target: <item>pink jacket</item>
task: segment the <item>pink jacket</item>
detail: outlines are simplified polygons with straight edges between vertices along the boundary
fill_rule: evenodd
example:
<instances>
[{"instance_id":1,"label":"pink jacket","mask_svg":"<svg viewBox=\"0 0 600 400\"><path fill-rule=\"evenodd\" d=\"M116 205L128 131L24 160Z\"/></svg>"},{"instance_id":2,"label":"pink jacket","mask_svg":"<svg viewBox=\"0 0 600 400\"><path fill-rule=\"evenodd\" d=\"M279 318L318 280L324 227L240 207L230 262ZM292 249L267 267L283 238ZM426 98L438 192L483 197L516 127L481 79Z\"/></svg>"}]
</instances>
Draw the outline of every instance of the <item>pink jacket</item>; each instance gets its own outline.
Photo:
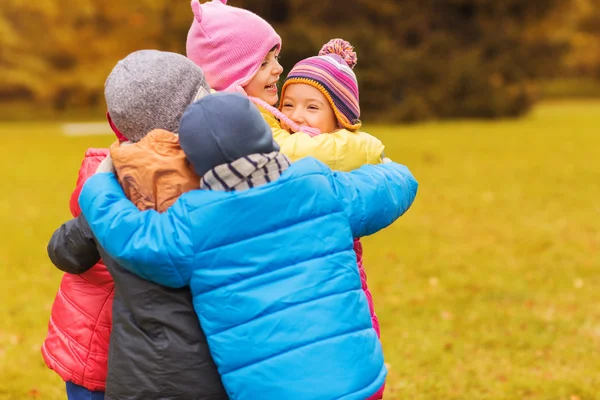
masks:
<instances>
[{"instance_id":1,"label":"pink jacket","mask_svg":"<svg viewBox=\"0 0 600 400\"><path fill-rule=\"evenodd\" d=\"M354 244L354 250L356 254L362 284L362 288L367 298L369 306L372 322L373 327L377 333L380 338L380 328L378 319L374 309L374 306L372 296L368 288L367 281L367 276L363 266L363 250L362 245L359 239L355 239ZM384 385L372 396L367 400L378 400L383 398L383 394L385 385Z\"/></svg>"},{"instance_id":2,"label":"pink jacket","mask_svg":"<svg viewBox=\"0 0 600 400\"><path fill-rule=\"evenodd\" d=\"M84 387L92 391L104 391L107 371L108 354L112 317L112 305L114 293L114 283L105 265L101 261L88 271L80 275L64 274L61 284L52 307L47 336L42 346L42 354L47 366L58 374L62 379ZM70 209L74 218L80 214L78 199L83 184L95 171L98 165L108 154L108 149L92 149L87 150L79 172L76 188L70 199Z\"/></svg>"}]
</instances>

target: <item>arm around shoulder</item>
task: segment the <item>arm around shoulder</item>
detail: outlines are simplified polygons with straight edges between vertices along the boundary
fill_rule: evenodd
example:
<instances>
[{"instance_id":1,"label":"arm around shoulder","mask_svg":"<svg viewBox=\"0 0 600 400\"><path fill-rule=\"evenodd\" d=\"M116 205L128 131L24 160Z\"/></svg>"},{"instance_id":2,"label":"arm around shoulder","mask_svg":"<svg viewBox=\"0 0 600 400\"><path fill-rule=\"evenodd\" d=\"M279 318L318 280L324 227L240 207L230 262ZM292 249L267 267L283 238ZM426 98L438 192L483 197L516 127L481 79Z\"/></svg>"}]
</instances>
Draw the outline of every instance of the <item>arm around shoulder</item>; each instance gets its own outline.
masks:
<instances>
[{"instance_id":1,"label":"arm around shoulder","mask_svg":"<svg viewBox=\"0 0 600 400\"><path fill-rule=\"evenodd\" d=\"M377 165L366 165L353 172L347 173L339 172L331 174L331 184L343 206L349 218L354 236L359 237L370 235L388 226L408 210L414 201L418 188L418 184L414 177L407 167L393 162Z\"/></svg>"},{"instance_id":2,"label":"arm around shoulder","mask_svg":"<svg viewBox=\"0 0 600 400\"><path fill-rule=\"evenodd\" d=\"M281 128L272 127L274 138L281 148L281 152L294 161L310 156L314 157L334 170L349 171L356 169L365 164L375 164L380 162L384 147L381 141L372 135L362 132L351 132L347 130L341 130L331 133L325 133L315 136L311 136L303 132L291 134Z\"/></svg>"},{"instance_id":3,"label":"arm around shoulder","mask_svg":"<svg viewBox=\"0 0 600 400\"><path fill-rule=\"evenodd\" d=\"M80 216L65 223L55 231L50 240L47 247L47 252L50 259L57 268L65 272L73 274L80 274L85 272L91 268L101 259L92 233L84 217Z\"/></svg>"},{"instance_id":4,"label":"arm around shoulder","mask_svg":"<svg viewBox=\"0 0 600 400\"><path fill-rule=\"evenodd\" d=\"M194 255L192 235L188 225L189 217L184 206L179 201L163 214L151 210L141 211L127 199L114 174L110 173L95 174L87 181L82 190L79 201L82 212L85 216L94 235L103 249L123 267L143 278L165 286L174 287L188 286L192 271Z\"/></svg>"}]
</instances>

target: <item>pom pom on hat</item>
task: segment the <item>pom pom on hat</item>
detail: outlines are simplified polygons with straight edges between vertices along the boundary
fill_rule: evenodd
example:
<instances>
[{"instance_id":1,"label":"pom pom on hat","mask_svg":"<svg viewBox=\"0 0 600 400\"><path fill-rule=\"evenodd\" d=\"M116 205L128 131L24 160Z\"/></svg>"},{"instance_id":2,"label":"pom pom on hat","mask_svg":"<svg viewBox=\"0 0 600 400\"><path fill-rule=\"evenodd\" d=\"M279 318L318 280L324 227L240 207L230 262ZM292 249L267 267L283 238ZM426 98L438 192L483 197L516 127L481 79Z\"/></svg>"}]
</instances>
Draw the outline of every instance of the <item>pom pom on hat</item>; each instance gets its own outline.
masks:
<instances>
[{"instance_id":1,"label":"pom pom on hat","mask_svg":"<svg viewBox=\"0 0 600 400\"><path fill-rule=\"evenodd\" d=\"M337 55L343 59L350 68L354 68L357 62L357 56L353 46L348 42L342 39L336 38L338 39L332 39L322 47L318 54L320 56L324 56L328 55L333 54Z\"/></svg>"}]
</instances>

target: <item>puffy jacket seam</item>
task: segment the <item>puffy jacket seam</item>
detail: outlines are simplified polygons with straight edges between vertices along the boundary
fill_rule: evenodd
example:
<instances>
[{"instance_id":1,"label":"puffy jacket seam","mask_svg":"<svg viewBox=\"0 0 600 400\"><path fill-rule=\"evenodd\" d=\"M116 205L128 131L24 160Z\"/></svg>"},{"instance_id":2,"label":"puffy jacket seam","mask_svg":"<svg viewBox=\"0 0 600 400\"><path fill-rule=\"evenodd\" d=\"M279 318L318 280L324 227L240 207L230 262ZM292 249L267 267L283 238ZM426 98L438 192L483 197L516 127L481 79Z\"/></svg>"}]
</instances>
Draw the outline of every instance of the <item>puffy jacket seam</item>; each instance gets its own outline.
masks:
<instances>
[{"instance_id":1,"label":"puffy jacket seam","mask_svg":"<svg viewBox=\"0 0 600 400\"><path fill-rule=\"evenodd\" d=\"M61 369L68 372L71 376L80 380L81 381L83 381L83 377L80 375L76 373L71 369L67 367L56 358L52 353L48 351L44 342L43 347L45 350L45 354L50 358L57 364L59 365Z\"/></svg>"},{"instance_id":2,"label":"puffy jacket seam","mask_svg":"<svg viewBox=\"0 0 600 400\"><path fill-rule=\"evenodd\" d=\"M103 285L98 284L90 279L88 278L87 273L89 270L84 273L79 275L79 277L88 283L102 290L106 293L108 294L112 293L112 288L111 290L107 290ZM99 262L94 265L94 267L99 266L103 267L105 269L107 268L101 259Z\"/></svg>"},{"instance_id":3,"label":"puffy jacket seam","mask_svg":"<svg viewBox=\"0 0 600 400\"><path fill-rule=\"evenodd\" d=\"M96 322L94 323L105 328L111 328L111 325L109 324L100 323L97 319L98 318L95 318L85 311L80 307L62 291L61 290L62 295L69 304L71 305L91 320ZM109 297L108 295L107 298Z\"/></svg>"},{"instance_id":4,"label":"puffy jacket seam","mask_svg":"<svg viewBox=\"0 0 600 400\"><path fill-rule=\"evenodd\" d=\"M315 257L312 257L301 260L293 264L288 265L282 268L278 268L277 270L270 271L259 276L252 276L245 279L245 281L250 281L256 278L262 277L294 267L300 264L310 261L322 259L327 257L345 252L351 249L343 249L335 251ZM203 292L199 292L199 295L204 295L209 294L221 288L219 286L214 288ZM260 235L252 237L252 238L256 238L260 237ZM240 242L231 243L234 244L242 243ZM232 283L225 285L226 286L230 286ZM218 247L218 249L222 249L222 247Z\"/></svg>"},{"instance_id":5,"label":"puffy jacket seam","mask_svg":"<svg viewBox=\"0 0 600 400\"><path fill-rule=\"evenodd\" d=\"M336 195L337 199L338 202L343 211L342 212L350 219L350 215L346 214L346 210L344 208L342 201L338 196L335 186L334 178L332 174L328 174L328 177L331 189L333 190ZM361 215L360 220L360 225L363 226L366 224L366 215ZM358 200L362 203L361 204L360 208L365 210L364 200L359 196ZM355 239L359 239L361 238L355 237L353 238ZM356 188L358 193L359 189L357 188Z\"/></svg>"},{"instance_id":6,"label":"puffy jacket seam","mask_svg":"<svg viewBox=\"0 0 600 400\"><path fill-rule=\"evenodd\" d=\"M173 258L171 254L167 253L172 266L180 281L182 287L190 284L191 277L192 271L191 273L190 268L186 268L186 272L187 280L184 280L182 272L177 268ZM195 245L191 245L192 254L186 254L186 261L191 260L195 264L197 264L195 258ZM192 243L196 243L195 230L191 226L187 226L191 235ZM186 203L186 207L184 207L186 220L191 221L189 210Z\"/></svg>"},{"instance_id":7,"label":"puffy jacket seam","mask_svg":"<svg viewBox=\"0 0 600 400\"><path fill-rule=\"evenodd\" d=\"M92 342L95 336L97 336L97 330L98 326L103 326L105 325L100 323L100 316L104 310L108 301L111 297L111 296L114 291L114 285L109 294L105 299L101 308L100 309L93 328L88 345L89 350L87 356L85 360L84 366L82 374L85 378L87 368L89 364L89 359L92 354L91 345L92 347Z\"/></svg>"},{"instance_id":8,"label":"puffy jacket seam","mask_svg":"<svg viewBox=\"0 0 600 400\"><path fill-rule=\"evenodd\" d=\"M296 140L295 136L293 139L292 154L292 159L296 159L297 160L299 158L298 153L298 144L299 140ZM289 134L291 135L287 138L291 138L293 135L294 134Z\"/></svg>"},{"instance_id":9,"label":"puffy jacket seam","mask_svg":"<svg viewBox=\"0 0 600 400\"><path fill-rule=\"evenodd\" d=\"M92 350L87 348L76 340L57 324L54 321L54 319L51 315L50 320L50 321L53 327L57 329L62 334L69 339L70 342L82 348L87 352L91 352L95 355L101 355L105 353L96 352L92 351Z\"/></svg>"},{"instance_id":10,"label":"puffy jacket seam","mask_svg":"<svg viewBox=\"0 0 600 400\"><path fill-rule=\"evenodd\" d=\"M333 140L333 145L334 149L333 150L334 158L333 162L334 168L331 169L338 170L339 170L340 160L341 156L339 155L341 154L338 148L338 142L337 140Z\"/></svg>"},{"instance_id":11,"label":"puffy jacket seam","mask_svg":"<svg viewBox=\"0 0 600 400\"><path fill-rule=\"evenodd\" d=\"M204 253L206 253L229 246L243 243L247 241L262 237L262 236L276 233L282 230L290 227L292 225L284 225L277 229L268 231L252 236L236 241L228 242L230 243L219 244L214 247L209 248L201 250ZM297 225L319 219L339 214L346 216L345 212L343 210L339 210L332 213L329 213L317 216L311 216L306 219L294 222L293 225ZM200 249L196 249L196 254ZM307 261L308 260L304 260L300 262Z\"/></svg>"},{"instance_id":12,"label":"puffy jacket seam","mask_svg":"<svg viewBox=\"0 0 600 400\"><path fill-rule=\"evenodd\" d=\"M347 293L358 291L362 293L362 289L351 289L340 292L333 293L326 296L317 297L279 310L253 318L250 320L245 322L222 330L218 332L212 333L211 336L218 335L231 330L237 328L241 327L250 323L258 321L266 317L278 314L303 305L335 296L341 295Z\"/></svg>"},{"instance_id":13,"label":"puffy jacket seam","mask_svg":"<svg viewBox=\"0 0 600 400\"><path fill-rule=\"evenodd\" d=\"M86 352L90 352L91 350L80 343L76 340L62 328L57 324L54 321L54 319L51 315L50 322L51 322L53 327L54 327L62 334L67 338L68 338L70 342L86 351Z\"/></svg>"},{"instance_id":14,"label":"puffy jacket seam","mask_svg":"<svg viewBox=\"0 0 600 400\"><path fill-rule=\"evenodd\" d=\"M260 363L267 360L273 359L280 356L284 355L290 352L304 348L313 345L318 342L328 341L342 337L360 332L374 330L370 324L368 327L351 331L345 332L334 336L330 336L326 338L321 339L288 349L286 350L248 364L230 371L222 374L222 376L228 375L239 371L243 369Z\"/></svg>"},{"instance_id":15,"label":"puffy jacket seam","mask_svg":"<svg viewBox=\"0 0 600 400\"><path fill-rule=\"evenodd\" d=\"M369 384L361 389L345 394L343 397L349 396L353 394L361 391L366 389L366 388L374 383L374 381ZM372 396L377 392L377 390L380 390L380 388L377 388L375 392L375 393L373 393L369 396ZM385 364L379 371L381 372L385 367ZM385 385L385 381L384 379L383 385Z\"/></svg>"},{"instance_id":16,"label":"puffy jacket seam","mask_svg":"<svg viewBox=\"0 0 600 400\"><path fill-rule=\"evenodd\" d=\"M44 353L58 365L59 365L61 369L67 372L72 377L77 379L82 382L85 381L97 384L100 386L104 386L106 381L92 378L85 379L81 376L73 371L69 368L68 368L56 358L53 354L49 352L44 343L43 345Z\"/></svg>"}]
</instances>

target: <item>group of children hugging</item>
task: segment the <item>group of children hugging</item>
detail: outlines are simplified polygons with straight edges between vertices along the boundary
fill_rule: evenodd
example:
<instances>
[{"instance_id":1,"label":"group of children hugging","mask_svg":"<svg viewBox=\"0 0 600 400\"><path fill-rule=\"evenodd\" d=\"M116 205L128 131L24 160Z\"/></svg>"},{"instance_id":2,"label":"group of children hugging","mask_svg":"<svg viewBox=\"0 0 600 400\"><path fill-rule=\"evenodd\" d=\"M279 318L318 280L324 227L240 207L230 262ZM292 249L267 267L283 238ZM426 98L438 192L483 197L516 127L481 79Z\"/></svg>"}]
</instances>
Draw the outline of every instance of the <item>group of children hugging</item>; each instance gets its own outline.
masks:
<instances>
[{"instance_id":1,"label":"group of children hugging","mask_svg":"<svg viewBox=\"0 0 600 400\"><path fill-rule=\"evenodd\" d=\"M288 74L278 95L278 83L283 70L277 59L283 44L274 29L259 16L221 0L191 2L194 17L187 39L187 56L156 50L139 50L119 61L104 83L108 122L119 139L107 149L87 149L69 205L73 218L55 231L48 245L49 258L64 274L51 313L47 337L41 349L46 364L66 382L67 399L290 400L382 399L387 375L378 323L362 263L361 237L374 234L399 218L413 204L418 184L407 168L384 157L382 142L361 130L358 83L353 69L357 59L351 45L340 39L330 40L317 55L298 62Z\"/></svg>"}]
</instances>

